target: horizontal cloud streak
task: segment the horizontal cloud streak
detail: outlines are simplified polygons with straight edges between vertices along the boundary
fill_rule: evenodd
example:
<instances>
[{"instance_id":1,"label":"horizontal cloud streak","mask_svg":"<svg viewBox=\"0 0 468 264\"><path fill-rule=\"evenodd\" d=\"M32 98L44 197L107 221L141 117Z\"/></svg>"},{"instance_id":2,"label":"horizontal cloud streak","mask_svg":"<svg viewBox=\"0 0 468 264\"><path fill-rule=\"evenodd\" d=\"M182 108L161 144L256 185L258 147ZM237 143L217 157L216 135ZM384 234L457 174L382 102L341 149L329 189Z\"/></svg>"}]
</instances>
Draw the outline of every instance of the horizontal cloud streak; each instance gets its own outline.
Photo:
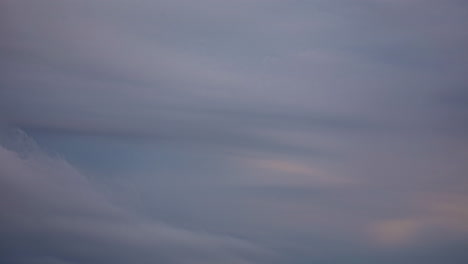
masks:
<instances>
[{"instance_id":1,"label":"horizontal cloud streak","mask_svg":"<svg viewBox=\"0 0 468 264\"><path fill-rule=\"evenodd\" d=\"M408 263L466 263L468 234L466 223L468 155L467 128L468 4L460 0L321 0L307 1L247 0L225 1L203 0L81 0L6 0L0 2L0 123L25 130L40 145L4 140L0 159L0 230L7 235L1 239L0 261L23 263L230 263ZM256 247L274 250L274 258ZM38 243L45 237L51 242Z\"/></svg>"}]
</instances>

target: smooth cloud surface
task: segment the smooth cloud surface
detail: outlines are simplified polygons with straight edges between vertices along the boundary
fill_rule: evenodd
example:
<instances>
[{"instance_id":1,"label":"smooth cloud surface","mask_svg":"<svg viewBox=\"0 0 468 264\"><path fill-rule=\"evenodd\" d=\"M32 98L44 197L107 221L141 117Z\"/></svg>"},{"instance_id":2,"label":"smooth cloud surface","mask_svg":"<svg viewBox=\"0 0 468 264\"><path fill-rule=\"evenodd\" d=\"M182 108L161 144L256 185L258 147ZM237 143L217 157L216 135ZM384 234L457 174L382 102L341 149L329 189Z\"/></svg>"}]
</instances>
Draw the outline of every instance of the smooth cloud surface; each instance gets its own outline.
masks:
<instances>
[{"instance_id":1,"label":"smooth cloud surface","mask_svg":"<svg viewBox=\"0 0 468 264\"><path fill-rule=\"evenodd\" d=\"M167 263L235 263L251 263L241 255L260 254L262 249L247 242L227 237L220 237L179 229L147 219L113 204L92 186L91 182L62 159L49 157L34 146L29 146L34 152L20 153L2 147L0 151L1 176L1 210L5 213L1 220L2 242L2 261L12 263L23 263L27 261L45 261L71 263L98 263L102 261L106 263L127 263L135 261L142 263L162 262ZM20 144L34 144L20 133L20 137L28 141Z\"/></svg>"},{"instance_id":2,"label":"smooth cloud surface","mask_svg":"<svg viewBox=\"0 0 468 264\"><path fill-rule=\"evenodd\" d=\"M0 228L2 232L0 261L26 263L308 263L312 262L359 263L466 263L468 238L467 217L468 96L467 3L455 0L322 0L310 1L242 0L236 1L134 0L94 1L32 0L5 0L0 5L3 20L0 24L0 124L25 130L41 147L4 137L0 154Z\"/></svg>"}]
</instances>

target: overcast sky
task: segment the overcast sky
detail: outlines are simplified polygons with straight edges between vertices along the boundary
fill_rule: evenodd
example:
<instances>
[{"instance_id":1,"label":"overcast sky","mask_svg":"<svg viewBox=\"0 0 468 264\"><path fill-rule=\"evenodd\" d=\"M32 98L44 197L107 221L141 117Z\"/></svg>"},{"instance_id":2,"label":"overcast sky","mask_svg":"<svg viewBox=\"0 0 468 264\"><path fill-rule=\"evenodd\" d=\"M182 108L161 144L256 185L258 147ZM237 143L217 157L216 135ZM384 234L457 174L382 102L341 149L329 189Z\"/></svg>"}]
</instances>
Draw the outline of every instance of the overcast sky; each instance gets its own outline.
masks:
<instances>
[{"instance_id":1,"label":"overcast sky","mask_svg":"<svg viewBox=\"0 0 468 264\"><path fill-rule=\"evenodd\" d=\"M0 8L0 263L17 264L103 264L152 263L170 264L365 263L460 264L468 262L468 6L467 0L204 0L2 0Z\"/></svg>"}]
</instances>

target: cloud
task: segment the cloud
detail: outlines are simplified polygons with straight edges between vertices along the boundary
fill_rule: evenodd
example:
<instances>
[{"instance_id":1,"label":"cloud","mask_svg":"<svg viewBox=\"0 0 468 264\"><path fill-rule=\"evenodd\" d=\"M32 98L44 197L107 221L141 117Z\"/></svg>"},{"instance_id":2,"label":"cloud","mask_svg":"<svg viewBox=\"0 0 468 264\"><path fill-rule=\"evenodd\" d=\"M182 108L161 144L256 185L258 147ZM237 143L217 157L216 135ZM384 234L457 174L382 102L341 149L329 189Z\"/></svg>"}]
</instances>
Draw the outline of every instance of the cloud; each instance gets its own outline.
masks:
<instances>
[{"instance_id":1,"label":"cloud","mask_svg":"<svg viewBox=\"0 0 468 264\"><path fill-rule=\"evenodd\" d=\"M27 263L59 263L64 262L111 263L127 263L133 261L141 263L152 263L156 262L175 263L251 263L248 256L267 253L259 247L248 242L228 237L199 233L177 228L144 218L128 210L115 205L95 187L90 180L62 159L47 155L33 146L34 152L21 153L1 147L0 151L1 211L0 227L3 235L1 240L2 250L1 259L15 263L21 263L23 258L28 258ZM43 260L43 256L49 256L52 258Z\"/></svg>"},{"instance_id":2,"label":"cloud","mask_svg":"<svg viewBox=\"0 0 468 264\"><path fill-rule=\"evenodd\" d=\"M276 249L287 263L317 262L344 263L376 253L370 244L378 242L401 253L406 250L426 255L448 253L447 244L466 245L466 212L463 202L467 184L466 91L468 58L467 3L457 0L332 0L298 1L244 0L233 1L139 0L91 0L75 1L53 0L1 0L0 47L0 121L24 129L46 148L57 152L65 158L50 157L41 151L8 141L1 151L0 208L9 214L2 214L0 229L9 230L0 242L7 249L4 262L128 263L143 260L171 263L253 261L247 240ZM368 262L385 264L383 254ZM244 237L246 241L233 240L229 236ZM437 250L427 250L431 242ZM45 236L50 243L39 243Z\"/></svg>"},{"instance_id":3,"label":"cloud","mask_svg":"<svg viewBox=\"0 0 468 264\"><path fill-rule=\"evenodd\" d=\"M435 224L462 233L468 233L468 196L464 193L459 193L453 192L449 193L427 194L421 197L419 202L420 206L427 210L428 218Z\"/></svg>"},{"instance_id":4,"label":"cloud","mask_svg":"<svg viewBox=\"0 0 468 264\"><path fill-rule=\"evenodd\" d=\"M372 241L386 248L400 248L422 243L432 240L436 235L441 239L447 239L448 235L453 237L455 233L459 234L454 236L465 236L468 232L467 224L468 210L466 203L467 196L463 194L447 193L430 194L432 193L419 195L421 199L414 199L417 201L412 201L413 214L405 218L395 219L388 219L378 220L370 224L369 231Z\"/></svg>"},{"instance_id":5,"label":"cloud","mask_svg":"<svg viewBox=\"0 0 468 264\"><path fill-rule=\"evenodd\" d=\"M343 5L340 1L286 4L275 1L252 1L221 6L213 1L203 1L196 6L185 1L115 1L111 7L104 1L63 2L51 0L41 1L4 1L6 23L1 27L3 39L1 49L6 59L2 65L2 74L8 75L1 91L2 104L11 122L23 126L113 133L158 134L159 129L192 129L199 122L210 125L216 124L218 118L210 113L234 109L245 117L257 112L270 113L274 109L283 109L294 119L306 116L311 124L319 119L342 120L346 124L368 124L382 126L434 124L431 108L419 103L442 85L447 89L447 79L460 80L463 75L453 76L463 60L454 56L459 66L445 63L448 72L418 67L431 64L418 59L440 60L438 54L447 54L446 42L440 44L433 31L442 29L456 43L466 41L461 34L460 9L454 0L437 5L455 15L449 19L437 13L432 5L422 5L420 1L407 3L388 1L356 1ZM388 22L395 17L401 17L397 24ZM242 129L244 133L251 133L248 127ZM228 125L235 120L223 119ZM32 93L41 95L28 97Z\"/></svg>"},{"instance_id":6,"label":"cloud","mask_svg":"<svg viewBox=\"0 0 468 264\"><path fill-rule=\"evenodd\" d=\"M250 184L271 185L278 185L295 186L300 187L321 185L327 186L340 185L352 183L352 180L338 176L312 166L285 160L269 160L249 159L245 161L248 165L260 170L255 173L255 176L248 177L246 181Z\"/></svg>"},{"instance_id":7,"label":"cloud","mask_svg":"<svg viewBox=\"0 0 468 264\"><path fill-rule=\"evenodd\" d=\"M371 232L374 237L373 240L381 244L381 245L393 247L403 246L415 241L412 241L415 237L420 232L421 228L425 226L425 222L415 219L395 219L391 220L387 220L383 221L377 223L372 227Z\"/></svg>"}]
</instances>

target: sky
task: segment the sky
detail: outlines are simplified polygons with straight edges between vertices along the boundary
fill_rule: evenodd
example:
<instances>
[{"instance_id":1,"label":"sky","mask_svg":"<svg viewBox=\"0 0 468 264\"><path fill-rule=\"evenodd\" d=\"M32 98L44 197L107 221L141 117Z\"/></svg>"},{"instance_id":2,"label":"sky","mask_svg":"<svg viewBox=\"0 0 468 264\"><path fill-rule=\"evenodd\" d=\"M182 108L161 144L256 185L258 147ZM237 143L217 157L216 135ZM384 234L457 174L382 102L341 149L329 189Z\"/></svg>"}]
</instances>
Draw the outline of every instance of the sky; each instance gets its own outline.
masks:
<instances>
[{"instance_id":1,"label":"sky","mask_svg":"<svg viewBox=\"0 0 468 264\"><path fill-rule=\"evenodd\" d=\"M1 0L0 14L0 262L12 264L117 264L137 263L186 264L254 264L367 263L460 264L468 262L468 35L468 1L458 0L198 0Z\"/></svg>"}]
</instances>

